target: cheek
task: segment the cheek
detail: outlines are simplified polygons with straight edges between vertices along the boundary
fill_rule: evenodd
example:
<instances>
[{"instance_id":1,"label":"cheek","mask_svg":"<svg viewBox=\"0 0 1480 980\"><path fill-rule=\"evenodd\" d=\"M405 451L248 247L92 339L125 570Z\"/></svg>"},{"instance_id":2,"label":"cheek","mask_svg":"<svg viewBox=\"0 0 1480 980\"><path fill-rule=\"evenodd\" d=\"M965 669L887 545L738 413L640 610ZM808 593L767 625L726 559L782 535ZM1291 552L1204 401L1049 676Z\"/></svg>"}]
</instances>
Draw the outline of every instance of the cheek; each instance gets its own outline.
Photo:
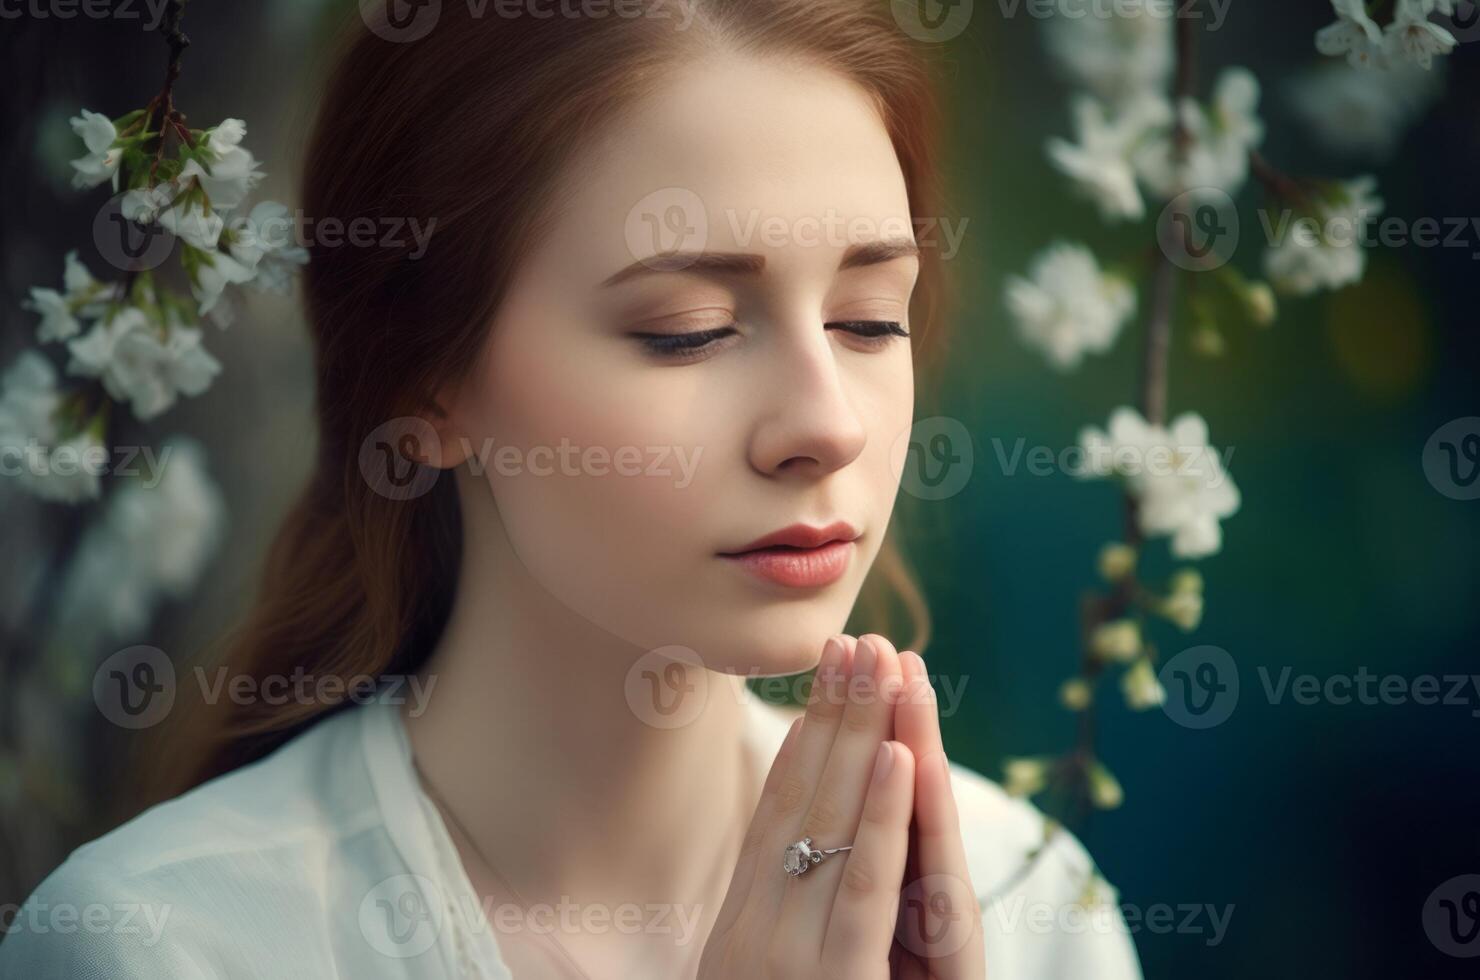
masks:
<instances>
[{"instance_id":1,"label":"cheek","mask_svg":"<svg viewBox=\"0 0 1480 980\"><path fill-rule=\"evenodd\" d=\"M648 649L695 638L675 636L674 608L684 607L685 588L714 545L707 541L706 515L714 510L709 472L720 456L716 442L731 437L703 393L635 369L617 346L583 341L579 352L565 350L558 330L539 335L515 336L491 345L479 434L492 446L484 471L515 557L531 577L573 611L630 643Z\"/></svg>"}]
</instances>

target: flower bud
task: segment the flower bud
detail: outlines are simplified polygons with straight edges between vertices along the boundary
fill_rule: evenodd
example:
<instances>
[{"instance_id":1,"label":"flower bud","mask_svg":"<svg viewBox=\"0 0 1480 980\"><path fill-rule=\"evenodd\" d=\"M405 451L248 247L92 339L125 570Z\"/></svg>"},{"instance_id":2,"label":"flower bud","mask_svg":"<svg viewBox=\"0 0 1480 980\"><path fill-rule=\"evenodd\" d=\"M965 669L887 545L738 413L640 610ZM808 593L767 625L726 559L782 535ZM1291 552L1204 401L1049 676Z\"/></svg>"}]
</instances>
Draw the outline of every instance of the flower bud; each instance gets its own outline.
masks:
<instances>
[{"instance_id":1,"label":"flower bud","mask_svg":"<svg viewBox=\"0 0 1480 980\"><path fill-rule=\"evenodd\" d=\"M1118 582L1134 571L1137 559L1136 550L1122 543L1108 543L1101 548L1098 559L1099 574L1108 582Z\"/></svg>"},{"instance_id":2,"label":"flower bud","mask_svg":"<svg viewBox=\"0 0 1480 980\"><path fill-rule=\"evenodd\" d=\"M1122 804L1124 797L1121 785L1103 764L1095 762L1090 770L1089 775L1090 800L1099 809L1115 809Z\"/></svg>"},{"instance_id":3,"label":"flower bud","mask_svg":"<svg viewBox=\"0 0 1480 980\"><path fill-rule=\"evenodd\" d=\"M1182 568L1174 574L1170 582L1172 594L1189 593L1196 593L1201 594L1204 590L1204 581L1200 573L1194 568Z\"/></svg>"},{"instance_id":4,"label":"flower bud","mask_svg":"<svg viewBox=\"0 0 1480 980\"><path fill-rule=\"evenodd\" d=\"M1047 767L1042 757L1029 757L1027 758L1009 758L1004 764L1005 781L1004 788L1009 795L1019 797L1028 797L1040 792L1047 784Z\"/></svg>"},{"instance_id":5,"label":"flower bud","mask_svg":"<svg viewBox=\"0 0 1480 980\"><path fill-rule=\"evenodd\" d=\"M1059 688L1059 700L1064 707L1072 711L1083 711L1092 701L1092 689L1086 680L1080 677L1067 679Z\"/></svg>"},{"instance_id":6,"label":"flower bud","mask_svg":"<svg viewBox=\"0 0 1480 980\"><path fill-rule=\"evenodd\" d=\"M1185 632L1191 632L1197 629L1204 611L1204 601L1202 593L1198 591L1176 591L1162 602L1159 608L1163 615Z\"/></svg>"},{"instance_id":7,"label":"flower bud","mask_svg":"<svg viewBox=\"0 0 1480 980\"><path fill-rule=\"evenodd\" d=\"M1165 702L1165 691L1152 667L1149 658L1142 657L1122 675L1121 686L1128 707L1138 711L1158 707Z\"/></svg>"},{"instance_id":8,"label":"flower bud","mask_svg":"<svg viewBox=\"0 0 1480 980\"><path fill-rule=\"evenodd\" d=\"M1268 283L1256 280L1248 285L1244 294L1246 308L1251 319L1256 326L1267 327L1273 323L1277 314L1277 303L1274 291Z\"/></svg>"},{"instance_id":9,"label":"flower bud","mask_svg":"<svg viewBox=\"0 0 1480 980\"><path fill-rule=\"evenodd\" d=\"M1140 626L1136 621L1129 619L1122 619L1102 624L1093 631L1091 639L1091 651L1101 660L1123 663L1127 663L1134 659L1141 651L1142 645Z\"/></svg>"}]
</instances>

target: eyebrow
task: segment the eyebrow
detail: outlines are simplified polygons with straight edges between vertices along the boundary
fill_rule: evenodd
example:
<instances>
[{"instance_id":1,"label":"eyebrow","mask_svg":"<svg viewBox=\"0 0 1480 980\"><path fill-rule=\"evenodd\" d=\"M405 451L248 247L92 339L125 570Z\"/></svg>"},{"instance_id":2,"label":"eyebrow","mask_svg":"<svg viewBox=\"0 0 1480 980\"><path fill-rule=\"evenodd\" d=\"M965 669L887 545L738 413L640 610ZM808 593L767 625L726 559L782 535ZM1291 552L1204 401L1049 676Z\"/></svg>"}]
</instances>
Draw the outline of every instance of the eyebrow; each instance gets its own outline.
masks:
<instances>
[{"instance_id":1,"label":"eyebrow","mask_svg":"<svg viewBox=\"0 0 1480 980\"><path fill-rule=\"evenodd\" d=\"M673 251L656 254L633 263L610 276L600 284L603 289L645 275L681 271L694 271L703 274L734 274L757 275L765 268L764 255L749 253L698 251ZM845 252L839 264L839 270L878 264L902 257L918 257L921 249L912 238L893 238L851 245Z\"/></svg>"}]
</instances>

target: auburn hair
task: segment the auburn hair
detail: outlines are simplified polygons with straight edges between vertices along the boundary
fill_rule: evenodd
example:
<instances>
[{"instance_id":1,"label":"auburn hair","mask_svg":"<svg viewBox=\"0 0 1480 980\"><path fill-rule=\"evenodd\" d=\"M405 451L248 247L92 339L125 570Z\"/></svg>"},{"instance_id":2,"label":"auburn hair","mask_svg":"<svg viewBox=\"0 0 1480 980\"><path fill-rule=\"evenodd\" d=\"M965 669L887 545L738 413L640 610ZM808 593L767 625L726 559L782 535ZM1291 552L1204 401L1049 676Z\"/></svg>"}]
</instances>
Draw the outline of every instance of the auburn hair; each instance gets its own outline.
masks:
<instances>
[{"instance_id":1,"label":"auburn hair","mask_svg":"<svg viewBox=\"0 0 1480 980\"><path fill-rule=\"evenodd\" d=\"M316 373L317 448L311 476L268 547L257 596L243 619L205 658L258 681L306 670L318 678L405 675L422 666L445 626L455 592L462 540L455 480L439 478L426 494L395 500L373 489L360 472L359 452L368 434L388 420L424 413L432 394L474 364L515 269L552 207L557 178L593 136L690 60L725 50L802 61L833 70L857 84L874 102L895 148L916 226L941 214L935 152L939 121L930 57L894 21L884 0L684 0L685 28L673 17L474 16L472 4L444 3L434 29L414 41L393 41L384 26L355 17L340 36L303 164L301 206L307 216L436 218L435 234L422 244L312 244L303 287ZM334 703L183 703L161 733L144 796L161 799L258 758L351 700ZM924 602L891 531L865 585L858 610L912 623L911 648L923 649L930 628ZM945 287L940 250L922 243L921 267L910 311L917 370L941 350Z\"/></svg>"}]
</instances>

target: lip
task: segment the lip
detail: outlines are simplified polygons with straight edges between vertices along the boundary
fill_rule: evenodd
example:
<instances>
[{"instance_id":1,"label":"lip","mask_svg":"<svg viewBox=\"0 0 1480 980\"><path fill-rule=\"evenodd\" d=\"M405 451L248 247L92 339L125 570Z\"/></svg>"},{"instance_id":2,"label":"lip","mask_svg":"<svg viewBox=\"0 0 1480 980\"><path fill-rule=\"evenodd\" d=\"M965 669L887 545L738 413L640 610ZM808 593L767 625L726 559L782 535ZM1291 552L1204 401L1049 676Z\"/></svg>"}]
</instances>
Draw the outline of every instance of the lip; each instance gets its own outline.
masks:
<instances>
[{"instance_id":1,"label":"lip","mask_svg":"<svg viewBox=\"0 0 1480 980\"><path fill-rule=\"evenodd\" d=\"M799 588L824 586L836 581L845 573L855 548L853 542L860 533L845 521L839 521L821 528L803 524L794 524L757 539L737 552L722 552L719 556L760 577L784 586Z\"/></svg>"}]
</instances>

